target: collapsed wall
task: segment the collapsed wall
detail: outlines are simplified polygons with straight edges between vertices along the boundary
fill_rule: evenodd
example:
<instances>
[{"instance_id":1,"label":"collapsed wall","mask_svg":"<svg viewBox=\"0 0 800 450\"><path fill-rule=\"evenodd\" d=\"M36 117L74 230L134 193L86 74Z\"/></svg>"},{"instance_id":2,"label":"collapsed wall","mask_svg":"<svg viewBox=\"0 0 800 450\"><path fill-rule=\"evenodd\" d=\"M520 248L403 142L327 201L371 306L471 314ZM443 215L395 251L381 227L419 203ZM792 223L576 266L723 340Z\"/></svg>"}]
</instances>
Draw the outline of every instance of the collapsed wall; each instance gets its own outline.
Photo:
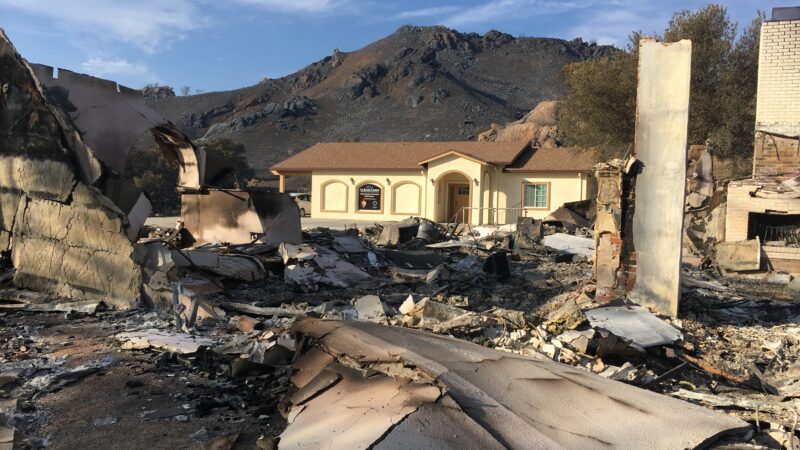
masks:
<instances>
[{"instance_id":1,"label":"collapsed wall","mask_svg":"<svg viewBox=\"0 0 800 450\"><path fill-rule=\"evenodd\" d=\"M90 175L83 167L98 166L92 152L67 116L47 102L42 86L35 77L31 68L16 51L4 33L0 29L0 251L10 254L15 270L14 286L43 292L66 299L99 300L118 308L130 308L139 297L142 274L140 266L134 260L134 247L128 236L126 215L109 199L87 181ZM80 166L80 159L96 164Z\"/></svg>"}]
</instances>

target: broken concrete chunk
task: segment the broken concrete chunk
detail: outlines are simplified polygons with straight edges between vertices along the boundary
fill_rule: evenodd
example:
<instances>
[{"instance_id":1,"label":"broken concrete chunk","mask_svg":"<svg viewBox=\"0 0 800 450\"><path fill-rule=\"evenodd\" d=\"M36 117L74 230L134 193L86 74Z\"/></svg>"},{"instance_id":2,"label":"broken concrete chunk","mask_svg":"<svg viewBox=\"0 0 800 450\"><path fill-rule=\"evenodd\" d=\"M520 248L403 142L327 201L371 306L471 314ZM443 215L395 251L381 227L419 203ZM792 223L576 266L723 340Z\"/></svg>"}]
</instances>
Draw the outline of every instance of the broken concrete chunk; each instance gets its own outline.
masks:
<instances>
[{"instance_id":1,"label":"broken concrete chunk","mask_svg":"<svg viewBox=\"0 0 800 450\"><path fill-rule=\"evenodd\" d=\"M595 337L595 330L592 329L583 331L568 330L556 337L556 339L574 350L584 354L589 354L590 345Z\"/></svg>"},{"instance_id":2,"label":"broken concrete chunk","mask_svg":"<svg viewBox=\"0 0 800 450\"><path fill-rule=\"evenodd\" d=\"M523 328L527 326L527 322L525 317L525 313L521 311L513 310L502 308L496 308L491 311L491 315L513 325L518 328Z\"/></svg>"},{"instance_id":3,"label":"broken concrete chunk","mask_svg":"<svg viewBox=\"0 0 800 450\"><path fill-rule=\"evenodd\" d=\"M633 365L629 362L625 362L621 367L609 366L598 375L617 381L633 381L635 378L638 371L637 367Z\"/></svg>"},{"instance_id":4,"label":"broken concrete chunk","mask_svg":"<svg viewBox=\"0 0 800 450\"><path fill-rule=\"evenodd\" d=\"M786 289L789 291L795 293L800 293L800 277L796 276L791 279L791 281L787 284Z\"/></svg>"},{"instance_id":5,"label":"broken concrete chunk","mask_svg":"<svg viewBox=\"0 0 800 450\"><path fill-rule=\"evenodd\" d=\"M605 329L619 336L629 340L643 347L672 344L682 339L682 333L650 312L646 308L636 305L598 308L585 312L592 327Z\"/></svg>"},{"instance_id":6,"label":"broken concrete chunk","mask_svg":"<svg viewBox=\"0 0 800 450\"><path fill-rule=\"evenodd\" d=\"M585 323L587 319L575 301L570 299L568 300L558 309L549 314L547 320L543 323L546 330L553 334L559 334L567 330L572 330Z\"/></svg>"},{"instance_id":7,"label":"broken concrete chunk","mask_svg":"<svg viewBox=\"0 0 800 450\"><path fill-rule=\"evenodd\" d=\"M456 329L472 328L480 325L480 321L481 317L477 314L472 312L467 312L452 319L437 323L430 320L425 322L424 327L438 333L445 333L451 330ZM493 330L489 328L484 331L485 334Z\"/></svg>"},{"instance_id":8,"label":"broken concrete chunk","mask_svg":"<svg viewBox=\"0 0 800 450\"><path fill-rule=\"evenodd\" d=\"M441 323L455 319L471 312L454 306L430 300L429 298L424 298L417 303L408 315L414 316L417 320L418 326L430 328Z\"/></svg>"},{"instance_id":9,"label":"broken concrete chunk","mask_svg":"<svg viewBox=\"0 0 800 450\"><path fill-rule=\"evenodd\" d=\"M406 299L397 310L402 314L407 315L411 314L414 309L415 305L414 299L413 295L409 295Z\"/></svg>"},{"instance_id":10,"label":"broken concrete chunk","mask_svg":"<svg viewBox=\"0 0 800 450\"><path fill-rule=\"evenodd\" d=\"M360 320L366 320L376 322L385 322L386 318L386 313L383 304L378 296L374 295L368 295L360 298L355 301L355 306Z\"/></svg>"},{"instance_id":11,"label":"broken concrete chunk","mask_svg":"<svg viewBox=\"0 0 800 450\"><path fill-rule=\"evenodd\" d=\"M723 269L730 271L756 271L760 269L761 265L761 247L760 240L757 238L752 240L740 242L725 242L717 244L716 249L716 263Z\"/></svg>"},{"instance_id":12,"label":"broken concrete chunk","mask_svg":"<svg viewBox=\"0 0 800 450\"><path fill-rule=\"evenodd\" d=\"M627 357L636 356L640 356L645 352L643 347L638 344L632 342L631 340L620 337L609 331L604 329L597 330L592 344L593 354L599 357L604 357L614 355Z\"/></svg>"},{"instance_id":13,"label":"broken concrete chunk","mask_svg":"<svg viewBox=\"0 0 800 450\"><path fill-rule=\"evenodd\" d=\"M413 218L411 218L395 223L391 223L384 226L376 245L388 247L396 247L398 244L410 241L416 237L419 231L420 225L419 221Z\"/></svg>"}]
</instances>

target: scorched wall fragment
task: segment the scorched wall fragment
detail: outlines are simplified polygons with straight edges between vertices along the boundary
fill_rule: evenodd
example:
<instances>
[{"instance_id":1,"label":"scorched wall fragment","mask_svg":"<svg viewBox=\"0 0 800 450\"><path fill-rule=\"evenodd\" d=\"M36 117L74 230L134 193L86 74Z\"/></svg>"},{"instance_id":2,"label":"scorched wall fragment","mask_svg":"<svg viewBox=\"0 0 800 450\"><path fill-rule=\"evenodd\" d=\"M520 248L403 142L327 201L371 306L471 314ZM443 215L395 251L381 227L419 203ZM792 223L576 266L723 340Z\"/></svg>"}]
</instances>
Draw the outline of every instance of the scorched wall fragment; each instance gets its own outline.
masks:
<instances>
[{"instance_id":1,"label":"scorched wall fragment","mask_svg":"<svg viewBox=\"0 0 800 450\"><path fill-rule=\"evenodd\" d=\"M97 299L119 308L130 307L139 297L141 281L141 268L134 260L134 248L127 234L127 217L110 199L80 178L86 174L78 170L79 161L96 161L69 118L47 102L42 87L27 64L0 29L0 250L10 252L16 272L14 282L17 287L32 289L68 299L83 300Z\"/></svg>"}]
</instances>

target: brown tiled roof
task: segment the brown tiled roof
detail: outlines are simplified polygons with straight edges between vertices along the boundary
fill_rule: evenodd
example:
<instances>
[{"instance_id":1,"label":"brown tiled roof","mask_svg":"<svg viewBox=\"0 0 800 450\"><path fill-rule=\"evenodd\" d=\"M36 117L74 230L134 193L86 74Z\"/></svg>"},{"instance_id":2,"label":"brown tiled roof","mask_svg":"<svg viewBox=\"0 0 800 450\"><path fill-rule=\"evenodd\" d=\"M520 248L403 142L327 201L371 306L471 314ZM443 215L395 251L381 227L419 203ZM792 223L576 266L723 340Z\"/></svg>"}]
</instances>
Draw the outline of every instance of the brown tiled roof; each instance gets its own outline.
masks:
<instances>
[{"instance_id":1,"label":"brown tiled roof","mask_svg":"<svg viewBox=\"0 0 800 450\"><path fill-rule=\"evenodd\" d=\"M427 141L425 142L353 142L319 143L275 165L270 169L280 172L306 172L314 170L415 170L420 168L419 163L450 152L456 152L497 165L508 165L530 144L526 141L508 142L478 141L465 141L435 142Z\"/></svg>"},{"instance_id":2,"label":"brown tiled roof","mask_svg":"<svg viewBox=\"0 0 800 450\"><path fill-rule=\"evenodd\" d=\"M509 166L505 170L511 172L591 172L595 163L593 150L576 147L553 147L551 148L527 149Z\"/></svg>"}]
</instances>

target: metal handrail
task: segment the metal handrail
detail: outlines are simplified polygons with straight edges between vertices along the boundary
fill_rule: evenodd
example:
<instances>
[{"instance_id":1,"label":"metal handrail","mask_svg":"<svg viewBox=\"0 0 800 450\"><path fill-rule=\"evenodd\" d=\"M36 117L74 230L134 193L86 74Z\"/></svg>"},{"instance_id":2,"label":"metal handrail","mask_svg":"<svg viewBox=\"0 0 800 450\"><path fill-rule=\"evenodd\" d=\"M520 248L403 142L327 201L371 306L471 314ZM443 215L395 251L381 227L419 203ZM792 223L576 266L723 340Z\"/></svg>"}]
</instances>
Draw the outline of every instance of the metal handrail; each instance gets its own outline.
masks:
<instances>
[{"instance_id":1,"label":"metal handrail","mask_svg":"<svg viewBox=\"0 0 800 450\"><path fill-rule=\"evenodd\" d=\"M511 207L500 208L492 207L461 207L450 219L447 223L467 223L466 216L467 211L478 210L482 215L483 211L489 211L489 222L493 225L498 225L500 221L500 211L514 211L518 212L513 217L513 221L508 221L509 217L509 214L505 214L505 220L503 224L516 223L517 218L521 216L524 210L522 206L522 202L520 202ZM456 221L459 217L460 214L461 220L457 222ZM492 214L494 214L494 220L492 220Z\"/></svg>"}]
</instances>

